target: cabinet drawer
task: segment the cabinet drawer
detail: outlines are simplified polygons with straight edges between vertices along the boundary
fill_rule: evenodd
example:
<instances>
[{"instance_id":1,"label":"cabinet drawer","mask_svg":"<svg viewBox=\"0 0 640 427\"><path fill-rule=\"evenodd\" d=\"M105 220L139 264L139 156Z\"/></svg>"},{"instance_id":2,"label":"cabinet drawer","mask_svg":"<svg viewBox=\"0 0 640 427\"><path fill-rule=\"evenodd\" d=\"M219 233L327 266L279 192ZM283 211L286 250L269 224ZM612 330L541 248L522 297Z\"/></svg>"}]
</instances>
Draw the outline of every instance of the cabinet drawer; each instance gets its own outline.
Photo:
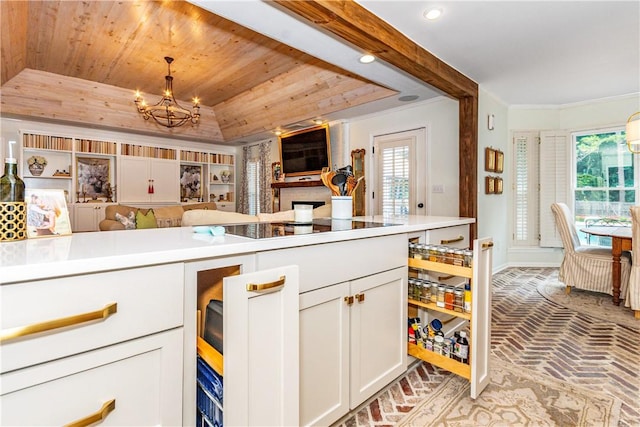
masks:
<instances>
[{"instance_id":1,"label":"cabinet drawer","mask_svg":"<svg viewBox=\"0 0 640 427\"><path fill-rule=\"evenodd\" d=\"M346 241L263 252L257 253L257 268L260 270L292 264L298 265L300 270L300 293L388 270L406 265L408 252L406 234Z\"/></svg>"},{"instance_id":2,"label":"cabinet drawer","mask_svg":"<svg viewBox=\"0 0 640 427\"><path fill-rule=\"evenodd\" d=\"M6 372L157 332L183 325L183 295L184 269L182 263L77 276L1 286L0 313L0 329L3 336L14 329L95 312L102 316L104 308L116 303L116 313L107 313L102 319L78 322L85 319L74 318L70 325L12 339L5 339L0 347L0 372Z\"/></svg>"},{"instance_id":3,"label":"cabinet drawer","mask_svg":"<svg viewBox=\"0 0 640 427\"><path fill-rule=\"evenodd\" d=\"M469 226L466 224L450 227L428 230L426 238L428 243L442 245L459 248L468 248L470 244L469 241Z\"/></svg>"},{"instance_id":4,"label":"cabinet drawer","mask_svg":"<svg viewBox=\"0 0 640 427\"><path fill-rule=\"evenodd\" d=\"M63 425L80 420L97 412L108 401L115 400L115 408L107 413L100 425L107 426L180 425L182 416L182 328L147 337L1 375L2 387L0 425Z\"/></svg>"}]
</instances>

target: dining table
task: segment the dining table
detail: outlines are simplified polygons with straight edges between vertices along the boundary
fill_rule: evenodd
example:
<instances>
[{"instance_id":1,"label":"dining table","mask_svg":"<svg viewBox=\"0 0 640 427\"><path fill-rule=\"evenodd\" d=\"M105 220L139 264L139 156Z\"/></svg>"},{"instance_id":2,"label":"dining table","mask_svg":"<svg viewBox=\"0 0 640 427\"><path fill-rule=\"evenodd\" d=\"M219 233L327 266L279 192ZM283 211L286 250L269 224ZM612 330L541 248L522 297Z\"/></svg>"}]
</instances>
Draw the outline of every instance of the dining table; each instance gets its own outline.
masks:
<instances>
[{"instance_id":1,"label":"dining table","mask_svg":"<svg viewBox=\"0 0 640 427\"><path fill-rule=\"evenodd\" d=\"M613 263L612 268L613 302L616 306L620 304L621 274L621 256L623 251L630 251L632 247L632 230L631 226L593 226L581 228L580 231L589 235L592 235L612 238L612 243L611 250Z\"/></svg>"}]
</instances>

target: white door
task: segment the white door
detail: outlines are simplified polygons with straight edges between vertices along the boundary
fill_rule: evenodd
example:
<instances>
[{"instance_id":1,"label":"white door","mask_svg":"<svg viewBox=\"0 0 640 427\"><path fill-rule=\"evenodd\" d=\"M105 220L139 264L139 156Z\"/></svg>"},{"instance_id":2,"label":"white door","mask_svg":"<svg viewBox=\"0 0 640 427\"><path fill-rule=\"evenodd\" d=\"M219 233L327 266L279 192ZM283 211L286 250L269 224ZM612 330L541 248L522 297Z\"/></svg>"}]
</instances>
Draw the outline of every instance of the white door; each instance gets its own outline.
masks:
<instances>
[{"instance_id":1,"label":"white door","mask_svg":"<svg viewBox=\"0 0 640 427\"><path fill-rule=\"evenodd\" d=\"M300 426L315 425L330 425L349 411L349 311L350 307L345 299L349 294L349 282L339 284L300 294Z\"/></svg>"},{"instance_id":2,"label":"white door","mask_svg":"<svg viewBox=\"0 0 640 427\"><path fill-rule=\"evenodd\" d=\"M426 146L426 130L422 128L403 132L374 137L374 145L375 169L373 176L377 177L372 205L375 210L374 214L395 216L412 215L427 215L427 203L426 162L425 158Z\"/></svg>"},{"instance_id":3,"label":"white door","mask_svg":"<svg viewBox=\"0 0 640 427\"><path fill-rule=\"evenodd\" d=\"M473 399L477 398L490 381L491 316L492 256L492 240L488 238L474 240L473 246L474 258L471 287L472 296L470 358L471 367L470 394Z\"/></svg>"},{"instance_id":4,"label":"white door","mask_svg":"<svg viewBox=\"0 0 640 427\"><path fill-rule=\"evenodd\" d=\"M224 370L224 402L223 425L254 426L274 426L297 425L299 421L299 278L297 266L285 266L272 269L224 278L223 336Z\"/></svg>"}]
</instances>

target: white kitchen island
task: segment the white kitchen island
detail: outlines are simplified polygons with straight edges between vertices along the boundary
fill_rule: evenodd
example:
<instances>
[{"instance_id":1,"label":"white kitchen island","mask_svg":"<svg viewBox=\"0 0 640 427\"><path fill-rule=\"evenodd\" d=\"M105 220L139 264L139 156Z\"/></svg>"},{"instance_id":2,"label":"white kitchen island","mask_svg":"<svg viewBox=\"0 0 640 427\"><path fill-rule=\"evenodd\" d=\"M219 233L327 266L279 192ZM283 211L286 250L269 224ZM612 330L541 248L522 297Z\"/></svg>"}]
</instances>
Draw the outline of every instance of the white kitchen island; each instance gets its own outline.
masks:
<instances>
[{"instance_id":1,"label":"white kitchen island","mask_svg":"<svg viewBox=\"0 0 640 427\"><path fill-rule=\"evenodd\" d=\"M367 399L406 370L407 266L407 242L410 237L429 242L431 234L461 236L468 246L468 226L474 219L450 217L418 217L400 218L362 217L353 220L384 223L388 226L254 239L227 234L219 237L194 233L192 227L91 233L0 244L0 326L3 341L0 346L0 425L62 424L103 419L102 425L193 425L195 421L196 338L201 332L202 319L196 315L213 288L205 284L225 275L224 286L216 291L224 302L224 418L225 425L275 425L330 424ZM248 291L248 282L258 287Z\"/></svg>"}]
</instances>

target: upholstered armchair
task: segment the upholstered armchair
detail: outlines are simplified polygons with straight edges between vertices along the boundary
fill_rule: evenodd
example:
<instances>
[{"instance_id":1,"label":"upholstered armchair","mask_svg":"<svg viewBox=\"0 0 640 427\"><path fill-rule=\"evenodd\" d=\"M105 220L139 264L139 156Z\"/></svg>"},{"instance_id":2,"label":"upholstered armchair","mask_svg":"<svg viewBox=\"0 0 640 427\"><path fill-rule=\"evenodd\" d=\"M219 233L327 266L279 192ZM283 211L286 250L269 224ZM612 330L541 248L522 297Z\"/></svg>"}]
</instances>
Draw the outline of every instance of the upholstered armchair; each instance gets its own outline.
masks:
<instances>
[{"instance_id":1,"label":"upholstered armchair","mask_svg":"<svg viewBox=\"0 0 640 427\"><path fill-rule=\"evenodd\" d=\"M625 306L629 307L635 312L634 316L636 319L640 319L640 206L635 206L630 208L632 220L632 252L633 264L631 268L630 280L629 280L627 297L625 300Z\"/></svg>"},{"instance_id":2,"label":"upholstered armchair","mask_svg":"<svg viewBox=\"0 0 640 427\"><path fill-rule=\"evenodd\" d=\"M551 207L564 247L564 256L559 273L559 280L566 285L566 294L570 293L572 287L612 295L613 291L612 276L612 254L610 248L582 245L576 230L572 214L565 203L554 203ZM623 253L621 260L621 297L627 296L627 289L631 266L627 253Z\"/></svg>"}]
</instances>

